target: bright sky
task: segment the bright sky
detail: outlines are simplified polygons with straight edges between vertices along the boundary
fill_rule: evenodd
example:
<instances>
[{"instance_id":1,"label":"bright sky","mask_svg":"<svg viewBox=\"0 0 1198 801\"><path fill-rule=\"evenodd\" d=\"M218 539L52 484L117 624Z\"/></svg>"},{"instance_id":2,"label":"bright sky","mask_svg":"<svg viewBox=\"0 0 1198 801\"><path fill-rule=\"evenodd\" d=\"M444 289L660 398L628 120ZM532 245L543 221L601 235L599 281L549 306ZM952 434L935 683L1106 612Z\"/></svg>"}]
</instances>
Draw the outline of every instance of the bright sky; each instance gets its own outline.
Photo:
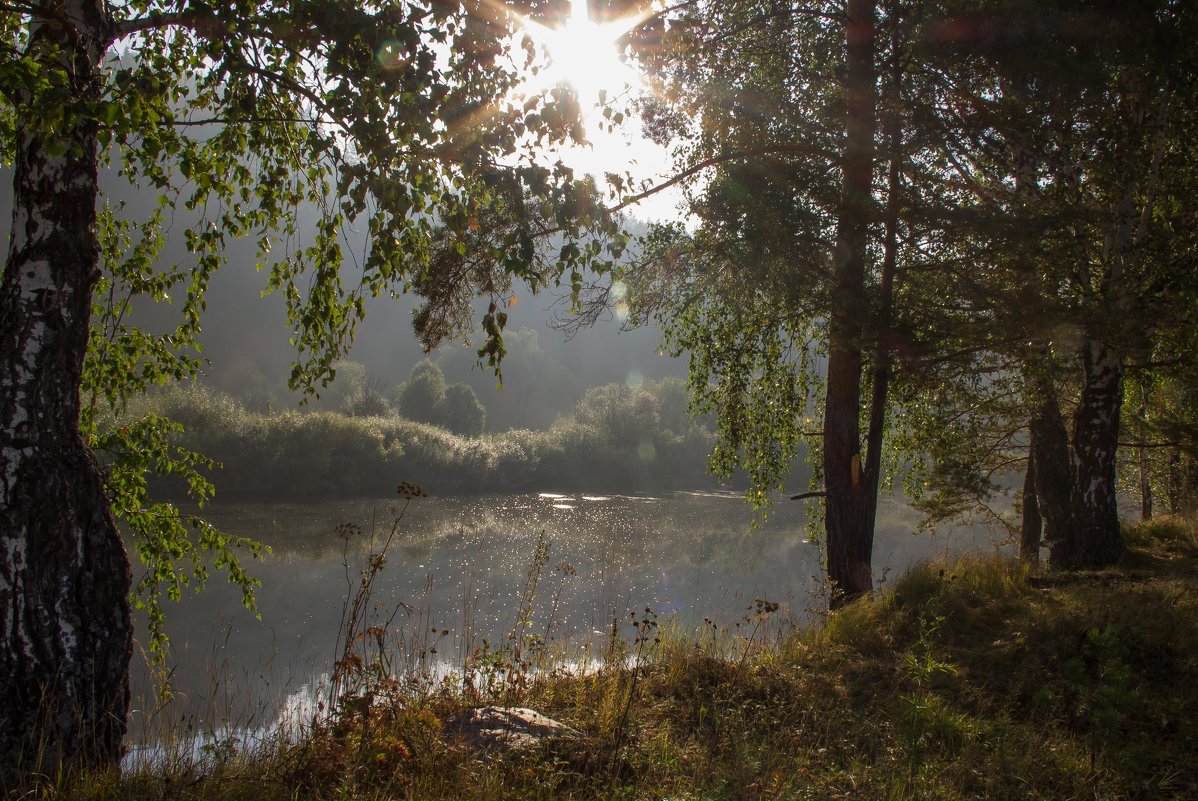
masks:
<instances>
[{"instance_id":1,"label":"bright sky","mask_svg":"<svg viewBox=\"0 0 1198 801\"><path fill-rule=\"evenodd\" d=\"M538 92L562 82L568 82L577 92L586 118L586 131L592 147L574 146L563 151L562 160L576 170L592 174L602 182L604 172L631 173L635 180L659 181L668 176L672 161L667 149L644 138L639 118L630 114L614 132L601 127L603 106L600 97L625 98L646 90L643 79L634 68L622 59L618 41L645 18L646 13L604 22L591 21L586 0L571 0L571 13L561 27L549 28L530 20L525 20L525 29L546 56L545 68L527 83L527 90ZM628 210L635 216L647 220L677 219L680 215L676 207L682 195L672 189L655 194Z\"/></svg>"}]
</instances>

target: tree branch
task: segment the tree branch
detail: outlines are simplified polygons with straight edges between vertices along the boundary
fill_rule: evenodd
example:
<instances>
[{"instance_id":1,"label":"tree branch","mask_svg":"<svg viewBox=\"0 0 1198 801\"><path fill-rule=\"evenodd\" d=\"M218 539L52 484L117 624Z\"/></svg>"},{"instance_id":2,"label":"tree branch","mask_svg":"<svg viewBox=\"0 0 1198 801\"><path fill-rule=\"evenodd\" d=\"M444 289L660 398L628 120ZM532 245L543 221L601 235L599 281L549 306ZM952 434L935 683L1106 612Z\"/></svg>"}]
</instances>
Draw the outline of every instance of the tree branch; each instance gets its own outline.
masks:
<instances>
[{"instance_id":1,"label":"tree branch","mask_svg":"<svg viewBox=\"0 0 1198 801\"><path fill-rule=\"evenodd\" d=\"M667 180L631 197L626 198L615 206L609 209L609 213L617 213L643 200L680 183L709 168L731 161L774 155L798 154L823 157L832 162L838 161L839 157L812 147L797 145L780 146L740 150L718 155L704 160L671 177Z\"/></svg>"},{"instance_id":2,"label":"tree branch","mask_svg":"<svg viewBox=\"0 0 1198 801\"><path fill-rule=\"evenodd\" d=\"M1149 442L1121 441L1117 443L1118 447L1127 448L1144 448L1148 449L1177 448L1181 441Z\"/></svg>"},{"instance_id":3,"label":"tree branch","mask_svg":"<svg viewBox=\"0 0 1198 801\"><path fill-rule=\"evenodd\" d=\"M830 13L808 8L788 8L783 10L763 13L730 29L720 31L716 37L709 44L717 44L746 30L769 20L781 17L803 16L816 17L839 23L843 22L845 18L845 13Z\"/></svg>"},{"instance_id":4,"label":"tree branch","mask_svg":"<svg viewBox=\"0 0 1198 801\"><path fill-rule=\"evenodd\" d=\"M50 9L30 3L13 3L5 2L0 4L0 12L14 13L19 14L27 14L33 16L48 16Z\"/></svg>"},{"instance_id":5,"label":"tree branch","mask_svg":"<svg viewBox=\"0 0 1198 801\"><path fill-rule=\"evenodd\" d=\"M168 13L154 12L144 17L133 18L116 22L113 27L113 41L118 40L139 32L170 27L184 27L197 30L201 22L215 19L211 10L190 9L185 11Z\"/></svg>"}]
</instances>

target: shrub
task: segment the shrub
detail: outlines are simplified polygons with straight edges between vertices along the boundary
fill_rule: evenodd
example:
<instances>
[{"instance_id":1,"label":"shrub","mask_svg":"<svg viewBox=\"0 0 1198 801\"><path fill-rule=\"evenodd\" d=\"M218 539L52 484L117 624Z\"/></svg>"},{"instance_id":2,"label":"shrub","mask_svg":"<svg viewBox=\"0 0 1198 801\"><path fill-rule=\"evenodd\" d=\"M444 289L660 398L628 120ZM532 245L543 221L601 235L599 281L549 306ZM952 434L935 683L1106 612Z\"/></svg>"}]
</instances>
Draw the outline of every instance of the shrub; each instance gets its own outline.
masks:
<instances>
[{"instance_id":1,"label":"shrub","mask_svg":"<svg viewBox=\"0 0 1198 801\"><path fill-rule=\"evenodd\" d=\"M474 437L481 436L485 428L486 410L471 387L460 382L447 387L444 401L437 414L451 432L465 436Z\"/></svg>"},{"instance_id":2,"label":"shrub","mask_svg":"<svg viewBox=\"0 0 1198 801\"><path fill-rule=\"evenodd\" d=\"M447 388L443 373L437 365L428 360L423 360L414 366L407 380L397 387L394 394L396 409L405 417L413 421L438 425L443 421L442 413L446 398Z\"/></svg>"},{"instance_id":3,"label":"shrub","mask_svg":"<svg viewBox=\"0 0 1198 801\"><path fill-rule=\"evenodd\" d=\"M346 397L342 408L346 414L356 417L385 416L391 413L391 406L381 392L376 387L366 386L352 392Z\"/></svg>"}]
</instances>

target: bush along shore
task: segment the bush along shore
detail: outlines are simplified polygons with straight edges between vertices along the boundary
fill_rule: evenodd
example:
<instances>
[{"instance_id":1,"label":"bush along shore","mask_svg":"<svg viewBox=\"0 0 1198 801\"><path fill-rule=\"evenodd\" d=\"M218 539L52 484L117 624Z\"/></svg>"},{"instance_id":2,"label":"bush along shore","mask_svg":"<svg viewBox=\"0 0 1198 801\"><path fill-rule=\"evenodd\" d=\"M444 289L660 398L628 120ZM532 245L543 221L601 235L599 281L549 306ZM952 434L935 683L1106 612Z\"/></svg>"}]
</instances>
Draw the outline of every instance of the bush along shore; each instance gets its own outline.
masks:
<instances>
[{"instance_id":1,"label":"bush along shore","mask_svg":"<svg viewBox=\"0 0 1198 801\"><path fill-rule=\"evenodd\" d=\"M509 642L471 654L465 671L446 678L426 669L438 634L405 642L416 654L399 655L392 634L369 620L370 588L384 561L372 559L349 603L332 689L313 724L248 753L232 745L110 773L33 779L20 798L207 799L742 799L1193 799L1198 792L1198 526L1164 519L1129 527L1131 550L1120 567L1097 572L1051 574L1002 557L924 564L882 592L824 617L819 624L781 636L770 620L777 607L762 599L733 631L706 622L698 631L680 631L646 611L615 623L601 654L551 654L528 615L541 568L535 557ZM558 736L486 749L462 725L474 709L528 707L563 724Z\"/></svg>"},{"instance_id":2,"label":"bush along shore","mask_svg":"<svg viewBox=\"0 0 1198 801\"><path fill-rule=\"evenodd\" d=\"M514 430L468 437L436 425L410 420L391 410L362 417L343 411L253 412L235 398L195 385L180 385L140 400L120 417L109 417L105 425L118 426L140 415L155 414L182 425L175 442L220 464L210 475L221 499L282 500L389 495L398 481L416 476L430 492L440 495L542 491L647 492L716 487L705 466L714 438L708 426L686 415L684 392L673 382L649 382L635 390L616 384L589 391L571 416L561 418L547 431ZM168 479L154 485L157 493L182 497L185 487Z\"/></svg>"}]
</instances>

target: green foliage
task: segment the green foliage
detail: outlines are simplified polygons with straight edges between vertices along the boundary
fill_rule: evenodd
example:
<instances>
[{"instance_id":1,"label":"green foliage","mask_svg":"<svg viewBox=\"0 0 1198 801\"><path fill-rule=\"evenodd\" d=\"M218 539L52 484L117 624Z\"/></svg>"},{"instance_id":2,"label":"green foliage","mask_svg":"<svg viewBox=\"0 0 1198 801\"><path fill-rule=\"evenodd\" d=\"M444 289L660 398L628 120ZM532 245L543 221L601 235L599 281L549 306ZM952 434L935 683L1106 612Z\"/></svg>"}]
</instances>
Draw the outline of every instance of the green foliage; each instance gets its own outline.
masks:
<instances>
[{"instance_id":1,"label":"green foliage","mask_svg":"<svg viewBox=\"0 0 1198 801\"><path fill-rule=\"evenodd\" d=\"M906 654L906 663L909 677L920 688L928 686L937 675L955 676L959 671L950 663L938 660L933 653L933 640L944 621L943 616L929 618L925 617L919 621L919 634L915 645L911 651Z\"/></svg>"},{"instance_id":2,"label":"green foliage","mask_svg":"<svg viewBox=\"0 0 1198 801\"><path fill-rule=\"evenodd\" d=\"M328 385L321 388L318 396L306 401L311 407L335 411L345 411L351 397L362 393L370 385L365 365L356 361L343 358L334 363L332 373L334 380Z\"/></svg>"},{"instance_id":3,"label":"green foliage","mask_svg":"<svg viewBox=\"0 0 1198 801\"><path fill-rule=\"evenodd\" d=\"M1177 562L1182 564L1191 559L1198 558L1198 527L1179 517L1157 516L1151 520L1125 526L1124 533L1130 546L1134 549L1132 555L1147 559L1154 564Z\"/></svg>"},{"instance_id":4,"label":"green foliage","mask_svg":"<svg viewBox=\"0 0 1198 801\"><path fill-rule=\"evenodd\" d=\"M666 90L650 106L651 129L659 140L682 141L678 168L704 178L692 187L690 210L701 222L693 232L678 224L655 226L642 242L643 258L624 277L637 318L657 317L672 355L688 355L693 412L714 415L718 437L709 465L722 477L744 469L750 478L749 500L763 512L819 435L822 423L816 409L823 389L820 359L826 352L824 328L833 281L839 175L826 164L839 161L842 109L843 36L835 4L815 3L808 13L780 13L767 3L700 3L678 8L659 53ZM811 448L817 458L812 481L821 482L818 448Z\"/></svg>"},{"instance_id":5,"label":"green foliage","mask_svg":"<svg viewBox=\"0 0 1198 801\"><path fill-rule=\"evenodd\" d=\"M1086 3L861 3L855 13L870 15L876 44L864 86L847 87L853 68L844 37L843 3L808 3L801 12L757 0L674 6L651 56L662 91L646 104L651 136L673 143L694 226L660 225L645 238L641 262L623 276L638 314L659 318L673 352L689 354L693 401L718 416L714 470L748 469L754 503L764 503L804 441L815 447L826 424L842 442L838 459L886 445L880 464L868 457L863 475L903 486L932 520L980 520L1014 529L1008 492L1026 463L1028 417L1038 398L1058 394L1067 412L1081 393L1079 345L1111 347L1119 366L1183 390L1194 385L1188 354L1194 352L1195 238L1185 219L1194 209L1195 15L1176 3L1125 4L1108 8ZM1178 445L1193 441L1192 403L1170 404L1180 425L1164 436L1165 403L1156 404L1138 430L1105 428L1104 458L1113 457L1115 440L1149 442L1156 449L1123 461L1126 492L1142 466L1160 506L1183 512L1180 498L1198 488L1196 461ZM848 364L841 380L864 391L829 396L826 420L812 410L822 390L807 361ZM868 210L842 191L851 151L866 158L860 167L872 176ZM998 39L943 34L961 19L1000 19L1018 34ZM841 271L855 245L840 236L861 212L862 275ZM1075 498L1115 498L1106 468L1093 475L1104 491L1076 490ZM1114 528L1115 505L1092 500L1084 506ZM868 130L869 146L844 139L855 118ZM889 387L885 408L868 407L869 391ZM1104 26L1079 30L1078 15L1102 14ZM1118 398L1093 419L1119 421ZM871 434L857 423L876 414L886 423ZM822 479L822 451L812 446L815 481ZM824 503L836 503L844 493L830 485ZM1090 409L1109 393L1099 389L1085 400ZM820 330L831 320L834 343Z\"/></svg>"},{"instance_id":6,"label":"green foliage","mask_svg":"<svg viewBox=\"0 0 1198 801\"><path fill-rule=\"evenodd\" d=\"M494 155L510 153L525 135L552 143L577 134L574 98L558 89L530 99L510 94L522 78L503 59L523 60L502 37L514 19L468 2L364 9L351 2L321 2L279 13L265 7L190 10L177 21L151 0L117 8L118 26L129 20L137 32L121 37L126 56L109 67L97 117L126 179L164 190L162 202L200 213L206 222L186 233L188 250L195 255L199 298L230 237L254 237L269 290L284 295L299 357L292 379L295 389L326 383L352 338L366 295L412 288L429 298L417 332L431 345L461 329L455 309L473 293L497 291L515 276L539 283L560 269L577 269L603 249L574 248L566 264L547 265L531 243L547 217L569 232L591 225L615 234L603 218L593 191L566 171L543 168L528 153L500 167ZM340 233L354 225L370 234L360 280L343 281ZM501 348L503 321L496 319L487 347ZM316 218L301 227L296 212Z\"/></svg>"},{"instance_id":7,"label":"green foliage","mask_svg":"<svg viewBox=\"0 0 1198 801\"><path fill-rule=\"evenodd\" d=\"M436 425L443 424L447 387L443 372L434 362L426 359L416 364L412 369L407 380L395 388L394 393L395 405L400 414L414 421Z\"/></svg>"},{"instance_id":8,"label":"green foliage","mask_svg":"<svg viewBox=\"0 0 1198 801\"><path fill-rule=\"evenodd\" d=\"M708 253L704 247L719 248L718 243L687 235L680 227L657 227L644 242L646 260L639 272L625 276L631 287L630 297L639 316L657 315L672 356L689 356L691 413L714 417L719 434L708 464L713 473L726 478L742 467L750 477L749 497L756 507L764 509L774 492L783 488L797 458L805 456L804 437L819 427L812 419L814 403L820 384L808 345L816 330L769 301L767 286L755 285L723 269L721 259Z\"/></svg>"},{"instance_id":9,"label":"green foliage","mask_svg":"<svg viewBox=\"0 0 1198 801\"><path fill-rule=\"evenodd\" d=\"M391 412L391 406L380 390L374 387L366 386L353 392L347 396L342 408L347 415L355 417L365 417L386 415Z\"/></svg>"},{"instance_id":10,"label":"green foliage","mask_svg":"<svg viewBox=\"0 0 1198 801\"><path fill-rule=\"evenodd\" d=\"M886 420L891 461L889 472L892 484L897 485L925 517L925 525L945 521L1001 527L1012 533L1018 530L1018 521L1010 511L1008 492L1018 471L1026 465L1027 439L1026 424L1036 391L1011 370L997 374L990 368L991 355L963 357L927 370L923 381L902 383L893 394L894 407Z\"/></svg>"},{"instance_id":11,"label":"green foliage","mask_svg":"<svg viewBox=\"0 0 1198 801\"><path fill-rule=\"evenodd\" d=\"M214 490L203 474L214 462L177 444L182 435L221 445L245 413L222 398L223 410L177 407L180 417L130 415L128 402L153 387L197 378L201 364L199 334L207 287L235 239L254 241L267 290L283 296L296 353L290 387L310 394L330 382L364 312L365 298L413 289L427 298L416 331L429 347L466 326L459 311L473 294L496 294L517 277L537 288L565 270L604 269L605 235L615 255L624 245L593 186L559 164L546 168L521 143L582 139L577 100L561 87L528 98L516 90L529 55L513 45L508 35L517 21L505 8L475 1L363 4L349 0L320 0L284 6L260 1L222 6L135 0L111 6L99 2L78 17L95 29L71 31L76 52L61 53L44 31L62 27L59 12L34 5L0 10L5 45L0 50L0 163L11 164L18 134L53 142L54 154L85 158L83 143L62 138L80 119L95 123L109 186L159 198L143 219L128 219L125 204L102 199L97 232L101 255L93 309L93 331L81 382L83 437L106 458L107 489L113 514L128 529L146 571L136 584L137 603L148 608L154 659L164 656L162 597L178 599L184 586L205 580L207 559L239 586L250 609L255 585L238 556L265 553L255 542L227 535L151 496L151 482L174 480L201 507ZM341 439L340 419L282 419L282 445L274 454L238 468L276 468L294 457L327 461L317 472L333 491L362 487L363 473L403 447L350 425L357 438ZM129 324L133 304L168 301L178 295L178 325L158 336ZM585 231L600 236L549 261L534 247L534 236L548 229L560 230L571 245ZM344 399L345 412L364 418L389 412L378 391L362 383ZM459 392L454 397L454 421L476 436L483 429L480 408ZM498 371L506 314L489 315L483 352ZM99 78L80 89L63 65L98 60L85 47L99 46ZM188 256L179 265L161 262L168 231L179 230ZM349 268L346 244L350 230L365 234L361 257Z\"/></svg>"},{"instance_id":12,"label":"green foliage","mask_svg":"<svg viewBox=\"0 0 1198 801\"><path fill-rule=\"evenodd\" d=\"M468 437L480 437L485 429L486 410L470 386L463 384L447 385L441 368L435 363L426 359L413 366L408 379L394 389L395 408L403 416L411 420L443 427L456 434Z\"/></svg>"},{"instance_id":13,"label":"green foliage","mask_svg":"<svg viewBox=\"0 0 1198 801\"><path fill-rule=\"evenodd\" d=\"M92 305L92 329L82 377L83 407L79 426L90 447L104 459L105 490L113 516L125 527L145 571L135 580L133 602L147 613L150 652L155 663L164 664L168 645L163 600L180 601L184 587L202 588L208 577L209 564L240 588L245 607L255 612L254 588L260 584L243 566L242 555L260 560L270 549L258 542L219 531L195 514L185 514L174 504L153 498L150 481L169 478L182 485L185 495L201 510L215 490L204 473L217 465L212 460L173 441L186 425L197 421L182 408L174 414L128 414L128 404L151 388L194 378L199 370L199 319L196 309L202 302L204 276L158 271L152 260L161 244L160 213L139 228L117 218L107 205L98 216L106 272L99 283ZM177 287L185 296L183 321L168 336L153 336L127 324L130 304L140 295L163 301ZM224 407L208 411L210 418L231 415L240 409L230 398L210 399Z\"/></svg>"},{"instance_id":14,"label":"green foliage","mask_svg":"<svg viewBox=\"0 0 1198 801\"><path fill-rule=\"evenodd\" d=\"M442 413L446 428L456 434L468 437L479 437L484 433L486 421L486 410L471 387L461 382L447 387Z\"/></svg>"},{"instance_id":15,"label":"green foliage","mask_svg":"<svg viewBox=\"0 0 1198 801\"><path fill-rule=\"evenodd\" d=\"M574 413L574 421L604 434L604 444L619 448L636 448L641 442L644 435L661 429L657 398L649 391L643 388L634 390L623 384L610 384L589 389L578 403Z\"/></svg>"},{"instance_id":16,"label":"green foliage","mask_svg":"<svg viewBox=\"0 0 1198 801\"><path fill-rule=\"evenodd\" d=\"M356 362L341 360L336 365L338 380L323 391L320 400L320 408L335 409L354 417L364 417L386 415L391 412L391 405L383 394L378 383L368 375L364 366Z\"/></svg>"},{"instance_id":17,"label":"green foliage","mask_svg":"<svg viewBox=\"0 0 1198 801\"><path fill-rule=\"evenodd\" d=\"M628 490L685 482L684 476L697 476L712 446L713 440L710 430L688 416L679 416L675 407L672 423L678 430L666 427L661 417L662 397L677 399L678 382L661 382L648 381L634 390L625 384L611 384L587 390L571 417L557 421L550 432L561 448L560 463L555 469L574 486L585 489L589 480L611 489Z\"/></svg>"},{"instance_id":18,"label":"green foliage","mask_svg":"<svg viewBox=\"0 0 1198 801\"><path fill-rule=\"evenodd\" d=\"M1113 738L1138 701L1135 686L1131 681L1127 650L1118 631L1109 626L1086 630L1079 654L1065 662L1064 673L1065 701L1076 724L1090 732L1091 759L1095 759L1099 749Z\"/></svg>"},{"instance_id":19,"label":"green foliage","mask_svg":"<svg viewBox=\"0 0 1198 801\"><path fill-rule=\"evenodd\" d=\"M127 527L144 570L134 585L134 603L147 612L150 651L156 664L164 664L168 644L162 600L180 601L184 587L202 588L208 577L208 563L225 574L230 582L240 587L245 608L255 611L254 589L261 584L245 570L241 558L244 554L260 560L271 549L248 538L229 536L194 514L184 514L172 503L152 500L149 490L149 477L175 476L184 482L189 496L201 506L213 494L213 487L200 470L213 467L211 460L169 442L170 435L183 430L180 425L154 415L147 415L122 426L92 436L93 449L108 456L104 484L113 515Z\"/></svg>"},{"instance_id":20,"label":"green foliage","mask_svg":"<svg viewBox=\"0 0 1198 801\"><path fill-rule=\"evenodd\" d=\"M1195 416L1197 384L1191 367L1177 364L1173 369L1135 371L1134 379L1124 382L1124 409L1121 440L1126 443L1119 466L1120 487L1124 492L1140 501L1142 510L1145 499L1152 513L1189 514L1198 508L1198 420ZM1170 352L1190 346L1171 340L1166 346ZM1163 351L1156 358L1168 360Z\"/></svg>"},{"instance_id":21,"label":"green foliage","mask_svg":"<svg viewBox=\"0 0 1198 801\"><path fill-rule=\"evenodd\" d=\"M209 462L172 441L181 432L162 416L130 417L129 400L157 385L195 379L200 367L200 319L209 282L235 239L253 241L267 290L283 296L296 355L289 385L310 395L329 382L353 338L368 297L415 289L426 299L416 331L428 347L465 328L460 310L474 294L495 296L517 277L538 289L565 271L605 270L624 245L594 186L558 163L546 167L526 141L547 145L582 138L577 98L561 86L530 97L518 88L531 56L509 37L518 19L504 7L476 1L363 4L350 0L319 0L284 6L261 1L222 6L135 0L77 8L69 41L60 38L60 11L33 5L0 10L5 45L0 50L0 162L11 163L18 136L51 143L49 155L85 159L88 143L69 139L71 132L95 130L110 187L158 196L143 219L129 219L124 204L101 198L97 233L101 276L95 288L92 335L80 387L84 403L80 429L91 445L110 454L108 485L113 511L129 528L148 570L137 591L150 610L156 656L163 647L160 596L177 597L188 576L202 583L205 550L252 601L252 582L235 556L238 549L259 555L262 548L220 532L149 498L146 477L181 478L195 503L206 501L213 490L198 471ZM167 302L177 293L179 323L164 336L128 324L134 302ZM498 371L506 314L490 315L483 352ZM167 231L179 230L188 257L180 264L161 263ZM561 231L569 246L550 259L533 245L545 230ZM354 415L386 412L378 394L364 390L349 403ZM346 444L322 441L320 426L292 426L327 446L332 464L344 457ZM89 63L98 77L77 83L64 65ZM354 231L365 239L344 248ZM121 424L99 425L108 413Z\"/></svg>"},{"instance_id":22,"label":"green foliage","mask_svg":"<svg viewBox=\"0 0 1198 801\"><path fill-rule=\"evenodd\" d=\"M975 47L952 41L920 45L915 52L941 80L913 77L910 95L955 136L917 137L913 146L939 153L963 179L953 190L933 180L910 179L909 203L930 216L919 223L934 248L925 248L914 265L918 279L900 286L902 303L917 310L905 335L916 348L942 337L945 355L920 370L933 380L901 401L919 423L916 435L937 462L919 478L929 513L948 517L989 516L1002 523L989 500L1025 464L1027 417L1045 395L1057 395L1067 414L1083 394L1078 348L1093 342L1112 349L1126 375L1123 398L1110 397L1102 419L1123 424L1118 443L1152 442L1153 450L1122 454L1121 492L1138 495L1141 466L1157 499L1169 499L1169 445L1181 440L1158 434L1167 402L1153 396L1192 370L1185 355L1193 338L1193 276L1194 240L1175 215L1193 204L1192 149L1194 74L1189 68L1196 17L1168 3L1123 4L1106 10L1106 27L1081 38L1069 20L1093 7L1073 2L1034 4L1005 3L1003 12L1036 28L1018 41ZM935 99L972 97L968 113ZM1075 490L1075 498L1102 496L1088 488ZM1109 427L1106 433L1112 450L1117 433Z\"/></svg>"},{"instance_id":23,"label":"green foliage","mask_svg":"<svg viewBox=\"0 0 1198 801\"><path fill-rule=\"evenodd\" d=\"M674 420L682 432L663 428L657 412L660 393L677 396L677 383L647 382L635 392L620 384L596 389L579 404L577 417L559 421L550 431L511 431L485 436L457 435L448 429L387 414L362 417L324 411L252 412L233 398L198 385L178 385L131 402L127 416L106 421L105 426L116 427L144 415L180 421L183 429L171 435L175 445L206 454L221 465L208 475L225 496L290 499L388 495L396 481L417 476L428 489L439 494L554 490L625 491L705 488L713 483L702 467L713 437L707 427L686 417ZM174 474L151 483L175 497L188 489Z\"/></svg>"}]
</instances>

